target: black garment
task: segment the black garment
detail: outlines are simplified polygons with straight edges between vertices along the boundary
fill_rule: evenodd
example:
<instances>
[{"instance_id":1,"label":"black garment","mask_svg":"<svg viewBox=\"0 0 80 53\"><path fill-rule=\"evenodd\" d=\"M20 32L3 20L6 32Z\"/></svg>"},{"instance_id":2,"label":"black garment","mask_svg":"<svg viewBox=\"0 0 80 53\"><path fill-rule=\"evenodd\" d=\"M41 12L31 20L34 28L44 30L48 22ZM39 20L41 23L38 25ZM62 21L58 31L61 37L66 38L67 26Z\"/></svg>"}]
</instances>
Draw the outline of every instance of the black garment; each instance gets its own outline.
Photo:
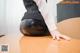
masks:
<instances>
[{"instance_id":1,"label":"black garment","mask_svg":"<svg viewBox=\"0 0 80 53\"><path fill-rule=\"evenodd\" d=\"M37 5L36 4L33 0L23 0L25 8L27 9L27 13L26 11L22 19L20 27L20 31L25 35L44 35L49 34L48 28L47 27L44 21L43 17L40 12Z\"/></svg>"}]
</instances>

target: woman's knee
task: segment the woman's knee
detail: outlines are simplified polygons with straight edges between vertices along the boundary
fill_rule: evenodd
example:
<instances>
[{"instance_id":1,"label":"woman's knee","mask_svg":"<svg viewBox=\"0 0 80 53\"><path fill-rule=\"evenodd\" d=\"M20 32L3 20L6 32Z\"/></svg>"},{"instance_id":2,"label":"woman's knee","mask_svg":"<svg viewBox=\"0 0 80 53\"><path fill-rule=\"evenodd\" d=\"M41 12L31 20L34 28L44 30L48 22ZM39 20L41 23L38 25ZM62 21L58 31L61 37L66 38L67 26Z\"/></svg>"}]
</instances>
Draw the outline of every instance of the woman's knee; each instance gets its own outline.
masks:
<instances>
[{"instance_id":1,"label":"woman's knee","mask_svg":"<svg viewBox=\"0 0 80 53\"><path fill-rule=\"evenodd\" d=\"M31 34L27 31L30 29L31 23L31 19L25 19L21 21L20 28L21 33L25 35L29 35Z\"/></svg>"},{"instance_id":2,"label":"woman's knee","mask_svg":"<svg viewBox=\"0 0 80 53\"><path fill-rule=\"evenodd\" d=\"M25 35L40 35L44 34L49 33L47 28L45 24L44 23L44 27L42 24L39 20L29 19L25 19L23 20L22 21L20 27L20 31Z\"/></svg>"}]
</instances>

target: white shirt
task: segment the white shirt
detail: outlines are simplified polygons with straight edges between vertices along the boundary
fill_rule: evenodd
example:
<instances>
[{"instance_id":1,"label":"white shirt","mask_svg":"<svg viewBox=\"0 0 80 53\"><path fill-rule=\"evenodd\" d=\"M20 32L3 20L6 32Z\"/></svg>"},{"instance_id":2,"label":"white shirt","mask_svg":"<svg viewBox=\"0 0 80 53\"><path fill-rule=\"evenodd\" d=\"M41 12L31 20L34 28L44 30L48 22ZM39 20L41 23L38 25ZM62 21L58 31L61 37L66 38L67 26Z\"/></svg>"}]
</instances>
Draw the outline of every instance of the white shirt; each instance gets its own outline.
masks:
<instances>
[{"instance_id":1,"label":"white shirt","mask_svg":"<svg viewBox=\"0 0 80 53\"><path fill-rule=\"evenodd\" d=\"M39 10L43 16L44 20L50 32L53 31L58 28L56 27L56 20L57 20L57 17L56 16L57 16L57 4L59 2L58 0L47 0L47 3L46 3L46 0L34 0L38 6ZM56 18L56 19L55 18Z\"/></svg>"}]
</instances>

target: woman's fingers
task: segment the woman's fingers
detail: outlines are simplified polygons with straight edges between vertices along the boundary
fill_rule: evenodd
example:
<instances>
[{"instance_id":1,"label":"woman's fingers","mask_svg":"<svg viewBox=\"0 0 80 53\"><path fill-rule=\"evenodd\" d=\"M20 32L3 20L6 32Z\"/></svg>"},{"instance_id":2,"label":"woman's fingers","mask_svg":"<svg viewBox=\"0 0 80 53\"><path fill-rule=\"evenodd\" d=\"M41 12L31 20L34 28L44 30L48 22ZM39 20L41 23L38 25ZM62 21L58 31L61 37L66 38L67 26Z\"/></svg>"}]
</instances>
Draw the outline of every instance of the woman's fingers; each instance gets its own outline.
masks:
<instances>
[{"instance_id":1,"label":"woman's fingers","mask_svg":"<svg viewBox=\"0 0 80 53\"><path fill-rule=\"evenodd\" d=\"M55 39L59 40L62 39L66 40L70 40L71 38L65 35L61 35L61 33L59 36L59 33L56 37L55 35Z\"/></svg>"},{"instance_id":2,"label":"woman's fingers","mask_svg":"<svg viewBox=\"0 0 80 53\"><path fill-rule=\"evenodd\" d=\"M60 37L58 36L55 37L57 38L55 39L60 40Z\"/></svg>"},{"instance_id":3,"label":"woman's fingers","mask_svg":"<svg viewBox=\"0 0 80 53\"><path fill-rule=\"evenodd\" d=\"M65 35L60 35L60 38L62 38L66 40L70 40L71 38Z\"/></svg>"},{"instance_id":4,"label":"woman's fingers","mask_svg":"<svg viewBox=\"0 0 80 53\"><path fill-rule=\"evenodd\" d=\"M50 32L54 40L56 39L57 40L63 39L66 40L71 40L71 38L67 36L60 33L59 31L55 30L56 31L52 31Z\"/></svg>"},{"instance_id":5,"label":"woman's fingers","mask_svg":"<svg viewBox=\"0 0 80 53\"><path fill-rule=\"evenodd\" d=\"M54 39L58 40L62 39L67 40L71 40L71 38L65 35L60 34L59 34L52 35L53 39L56 40Z\"/></svg>"},{"instance_id":6,"label":"woman's fingers","mask_svg":"<svg viewBox=\"0 0 80 53\"><path fill-rule=\"evenodd\" d=\"M55 35L52 35L53 39L53 40L57 40L55 39L60 40L60 37Z\"/></svg>"},{"instance_id":7,"label":"woman's fingers","mask_svg":"<svg viewBox=\"0 0 80 53\"><path fill-rule=\"evenodd\" d=\"M57 39L56 38L56 36L52 35L53 40Z\"/></svg>"}]
</instances>

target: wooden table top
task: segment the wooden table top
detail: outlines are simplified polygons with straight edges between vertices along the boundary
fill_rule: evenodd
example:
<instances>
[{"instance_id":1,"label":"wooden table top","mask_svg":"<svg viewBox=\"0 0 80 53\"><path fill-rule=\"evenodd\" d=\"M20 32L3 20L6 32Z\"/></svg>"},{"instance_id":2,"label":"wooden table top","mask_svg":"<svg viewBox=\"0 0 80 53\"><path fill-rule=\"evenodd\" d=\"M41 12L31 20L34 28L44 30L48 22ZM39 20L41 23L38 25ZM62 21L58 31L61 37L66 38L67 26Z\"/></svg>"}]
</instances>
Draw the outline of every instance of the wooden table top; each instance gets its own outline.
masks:
<instances>
[{"instance_id":1,"label":"wooden table top","mask_svg":"<svg viewBox=\"0 0 80 53\"><path fill-rule=\"evenodd\" d=\"M9 46L9 52L7 53L80 53L80 18L76 18L74 19L68 19L66 22L65 20L59 23L58 22L58 27L61 33L65 34L71 37L72 38L71 41L61 40L62 41L53 40L51 36L36 37L25 36L19 35L13 35L13 33L10 37L8 36L7 35L1 38L0 39L0 44L8 44Z\"/></svg>"},{"instance_id":2,"label":"wooden table top","mask_svg":"<svg viewBox=\"0 0 80 53\"><path fill-rule=\"evenodd\" d=\"M46 36L47 37L33 37L23 36L20 42L21 49L21 53L80 53L80 39L73 39L70 41L62 40L60 41L54 40L50 37Z\"/></svg>"},{"instance_id":3,"label":"wooden table top","mask_svg":"<svg viewBox=\"0 0 80 53\"><path fill-rule=\"evenodd\" d=\"M71 18L73 19L68 19L66 22L65 20L59 23L58 22L58 27L60 32L69 36L72 38L70 41L62 40L61 41L53 40L51 36L37 37L23 36L20 41L21 51L21 53L80 53L80 18L73 18L75 19Z\"/></svg>"}]
</instances>

